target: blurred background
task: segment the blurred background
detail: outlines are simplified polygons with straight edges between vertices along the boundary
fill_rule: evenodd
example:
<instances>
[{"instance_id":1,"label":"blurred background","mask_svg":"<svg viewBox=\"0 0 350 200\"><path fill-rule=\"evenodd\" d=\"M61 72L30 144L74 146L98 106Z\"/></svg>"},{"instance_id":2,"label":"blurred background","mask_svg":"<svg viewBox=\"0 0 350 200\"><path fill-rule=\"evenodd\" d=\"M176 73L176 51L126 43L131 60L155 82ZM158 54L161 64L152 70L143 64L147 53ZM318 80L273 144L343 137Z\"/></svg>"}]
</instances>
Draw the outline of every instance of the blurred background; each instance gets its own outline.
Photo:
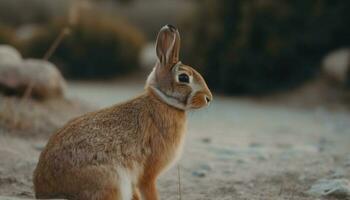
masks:
<instances>
[{"instance_id":1,"label":"blurred background","mask_svg":"<svg viewBox=\"0 0 350 200\"><path fill-rule=\"evenodd\" d=\"M322 68L322 61L326 55L336 50L348 48L350 40L349 13L350 3L342 0L278 1L263 0L247 1L209 1L186 1L156 0L143 1L133 0L62 0L58 1L32 0L0 0L0 42L14 46L26 57L42 58L53 42L64 28L69 27L69 34L58 47L50 60L55 63L64 76L70 79L91 79L112 78L138 71L144 67L151 68L154 62L153 42L160 27L169 23L178 26L182 35L182 55L183 61L190 64L203 73L213 90L227 94L262 94L294 88L319 75ZM349 85L349 72L342 72L345 86Z\"/></svg>"},{"instance_id":2,"label":"blurred background","mask_svg":"<svg viewBox=\"0 0 350 200\"><path fill-rule=\"evenodd\" d=\"M80 114L126 100L142 92L144 83L156 60L154 44L158 31L164 24L172 24L179 28L181 36L181 61L193 67L203 75L214 95L214 101L208 109L190 114L189 133L185 156L180 162L184 178L182 188L184 199L283 199L339 199L350 198L350 156L350 43L350 1L342 0L176 0L0 0L0 195L33 198L31 174L40 152L51 134L70 119ZM178 199L176 170L171 170L160 182L161 195L167 199ZM323 188L337 192L329 195Z\"/></svg>"}]
</instances>

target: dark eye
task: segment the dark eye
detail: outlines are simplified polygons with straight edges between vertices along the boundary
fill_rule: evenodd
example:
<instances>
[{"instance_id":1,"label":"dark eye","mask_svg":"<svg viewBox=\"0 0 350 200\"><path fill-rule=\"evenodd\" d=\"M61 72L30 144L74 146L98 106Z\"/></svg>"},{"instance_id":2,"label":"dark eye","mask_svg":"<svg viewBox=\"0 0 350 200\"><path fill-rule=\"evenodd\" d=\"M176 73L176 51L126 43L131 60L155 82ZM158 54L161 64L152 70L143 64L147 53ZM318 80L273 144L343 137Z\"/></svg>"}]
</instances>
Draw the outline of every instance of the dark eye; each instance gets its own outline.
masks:
<instances>
[{"instance_id":1,"label":"dark eye","mask_svg":"<svg viewBox=\"0 0 350 200\"><path fill-rule=\"evenodd\" d=\"M179 82L185 83L189 83L190 80L188 75L184 73L183 73L179 75L178 78Z\"/></svg>"}]
</instances>

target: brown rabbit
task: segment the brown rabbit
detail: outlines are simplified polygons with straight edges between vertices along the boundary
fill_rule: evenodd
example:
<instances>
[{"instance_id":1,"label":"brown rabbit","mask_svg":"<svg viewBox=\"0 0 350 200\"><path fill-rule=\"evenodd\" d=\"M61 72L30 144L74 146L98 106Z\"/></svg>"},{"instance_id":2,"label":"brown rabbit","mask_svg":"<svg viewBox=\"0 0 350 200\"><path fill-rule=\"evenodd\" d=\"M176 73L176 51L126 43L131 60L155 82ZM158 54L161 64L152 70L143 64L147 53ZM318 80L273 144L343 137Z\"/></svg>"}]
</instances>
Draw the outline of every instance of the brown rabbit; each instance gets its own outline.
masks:
<instances>
[{"instance_id":1,"label":"brown rabbit","mask_svg":"<svg viewBox=\"0 0 350 200\"><path fill-rule=\"evenodd\" d=\"M170 25L165 25L158 34L156 49L158 61L147 80L144 93L137 97L124 103L120 104L95 112L86 114L71 121L51 137L45 149L41 154L37 167L34 173L34 186L36 198L62 198L82 200L136 200L140 199L149 200L157 200L158 196L156 188L156 181L159 174L166 170L179 156L183 142L186 125L186 110L207 106L212 99L212 95L201 75L192 68L183 64L179 61L180 39L178 30Z\"/></svg>"}]
</instances>

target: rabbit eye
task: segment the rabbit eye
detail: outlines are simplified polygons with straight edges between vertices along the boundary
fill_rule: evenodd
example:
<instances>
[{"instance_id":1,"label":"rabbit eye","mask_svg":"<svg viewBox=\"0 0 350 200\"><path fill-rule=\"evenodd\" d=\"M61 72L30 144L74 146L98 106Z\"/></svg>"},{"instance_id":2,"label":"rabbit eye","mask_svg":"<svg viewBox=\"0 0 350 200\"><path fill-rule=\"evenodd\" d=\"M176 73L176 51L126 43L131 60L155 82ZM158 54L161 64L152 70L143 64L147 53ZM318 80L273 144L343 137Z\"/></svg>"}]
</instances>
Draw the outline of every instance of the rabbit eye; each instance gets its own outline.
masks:
<instances>
[{"instance_id":1,"label":"rabbit eye","mask_svg":"<svg viewBox=\"0 0 350 200\"><path fill-rule=\"evenodd\" d=\"M178 78L179 82L184 83L189 83L190 81L190 79L188 75L184 73L183 73L179 75L178 74Z\"/></svg>"}]
</instances>

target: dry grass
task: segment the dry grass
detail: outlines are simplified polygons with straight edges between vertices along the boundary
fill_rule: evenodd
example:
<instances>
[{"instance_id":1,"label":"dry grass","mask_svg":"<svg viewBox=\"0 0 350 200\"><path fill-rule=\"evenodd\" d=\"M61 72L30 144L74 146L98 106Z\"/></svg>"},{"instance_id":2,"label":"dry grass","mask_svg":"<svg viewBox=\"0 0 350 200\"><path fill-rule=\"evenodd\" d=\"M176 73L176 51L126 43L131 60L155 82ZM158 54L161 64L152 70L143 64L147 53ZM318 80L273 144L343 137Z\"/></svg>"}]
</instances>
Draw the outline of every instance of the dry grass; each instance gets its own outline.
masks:
<instances>
[{"instance_id":1,"label":"dry grass","mask_svg":"<svg viewBox=\"0 0 350 200\"><path fill-rule=\"evenodd\" d=\"M61 126L73 117L93 109L91 107L83 103L75 101L63 99L56 99L44 101L39 101L29 98L25 100L15 97L0 96L0 126L4 128L12 134L17 134L24 137L43 136L47 137L55 130Z\"/></svg>"},{"instance_id":2,"label":"dry grass","mask_svg":"<svg viewBox=\"0 0 350 200\"><path fill-rule=\"evenodd\" d=\"M11 99L4 98L4 99L1 105L0 112L0 119L1 123L5 124L10 129L22 129L26 128L27 125L23 124L24 120L19 120L21 114L20 110L15 110L14 101L9 100ZM21 123L22 121L22 125Z\"/></svg>"}]
</instances>

